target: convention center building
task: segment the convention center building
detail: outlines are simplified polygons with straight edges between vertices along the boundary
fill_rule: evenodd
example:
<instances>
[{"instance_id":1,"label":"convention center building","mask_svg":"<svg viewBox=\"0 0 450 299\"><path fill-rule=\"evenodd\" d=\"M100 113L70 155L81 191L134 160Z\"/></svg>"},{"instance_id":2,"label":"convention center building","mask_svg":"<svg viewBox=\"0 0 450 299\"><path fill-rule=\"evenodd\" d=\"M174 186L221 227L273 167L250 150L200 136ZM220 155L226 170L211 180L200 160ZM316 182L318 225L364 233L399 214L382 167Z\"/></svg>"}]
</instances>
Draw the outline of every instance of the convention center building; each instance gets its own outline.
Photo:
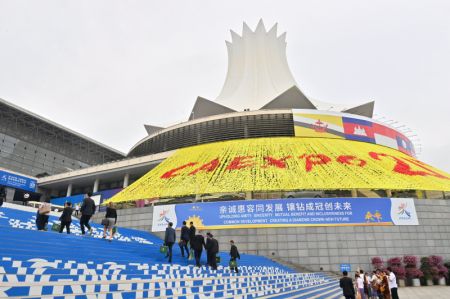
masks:
<instances>
[{"instance_id":1,"label":"convention center building","mask_svg":"<svg viewBox=\"0 0 450 299\"><path fill-rule=\"evenodd\" d=\"M197 97L187 121L168 127L145 125L147 136L135 144L126 155L4 101L0 101L2 117L0 167L7 172L36 181L34 193L56 205L81 202L87 192L93 192L97 204L113 202L119 209L119 225L161 233L170 221L179 229L183 220L192 221L200 229L211 230L222 244L234 239L243 252L266 256L315 270L337 271L344 265L369 267L372 256L387 258L410 254L419 256L436 254L450 259L450 175L417 159L415 143L410 133L374 117L375 101L367 100L358 105L335 104L317 100L304 93L290 71L286 55L286 33L278 35L276 24L268 31L261 20L254 31L244 23L242 35L231 31L231 41L226 43L228 54L228 72L223 88L215 100Z\"/></svg>"}]
</instances>

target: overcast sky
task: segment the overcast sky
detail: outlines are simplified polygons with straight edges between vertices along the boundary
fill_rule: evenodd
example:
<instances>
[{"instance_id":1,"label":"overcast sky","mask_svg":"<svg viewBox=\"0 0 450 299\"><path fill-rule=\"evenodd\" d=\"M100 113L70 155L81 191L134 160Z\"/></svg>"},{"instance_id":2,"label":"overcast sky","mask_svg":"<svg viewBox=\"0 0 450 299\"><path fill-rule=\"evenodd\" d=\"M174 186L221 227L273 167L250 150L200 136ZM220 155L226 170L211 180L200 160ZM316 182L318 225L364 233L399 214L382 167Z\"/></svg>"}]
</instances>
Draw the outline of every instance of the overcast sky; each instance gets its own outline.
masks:
<instances>
[{"instance_id":1,"label":"overcast sky","mask_svg":"<svg viewBox=\"0 0 450 299\"><path fill-rule=\"evenodd\" d=\"M198 95L213 100L219 95L226 75L227 63L225 40L230 40L229 28L241 33L243 20L253 29L261 17L268 28L278 21L279 32L287 32L287 55L291 70L303 93L315 99L336 103L359 103L376 100L375 113L409 127L419 136L423 148L419 159L450 172L450 124L450 1L360 1L241 1L61 1L36 1L0 0L0 98L4 99L126 153L135 143L146 135L143 124L167 126L187 119Z\"/></svg>"}]
</instances>

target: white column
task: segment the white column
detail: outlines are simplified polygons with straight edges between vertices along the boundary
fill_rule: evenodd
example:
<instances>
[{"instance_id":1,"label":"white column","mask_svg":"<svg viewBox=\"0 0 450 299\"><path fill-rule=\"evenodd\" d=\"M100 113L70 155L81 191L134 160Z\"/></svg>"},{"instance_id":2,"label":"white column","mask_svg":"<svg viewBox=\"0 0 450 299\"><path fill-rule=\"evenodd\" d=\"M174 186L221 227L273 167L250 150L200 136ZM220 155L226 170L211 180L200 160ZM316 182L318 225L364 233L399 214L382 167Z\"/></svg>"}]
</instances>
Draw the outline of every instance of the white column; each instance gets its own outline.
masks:
<instances>
[{"instance_id":1,"label":"white column","mask_svg":"<svg viewBox=\"0 0 450 299\"><path fill-rule=\"evenodd\" d=\"M93 192L93 193L98 192L99 183L99 179L98 178L94 181Z\"/></svg>"},{"instance_id":2,"label":"white column","mask_svg":"<svg viewBox=\"0 0 450 299\"><path fill-rule=\"evenodd\" d=\"M67 197L72 195L72 186L73 188L72 183L70 183L67 188L67 192L66 195Z\"/></svg>"},{"instance_id":3,"label":"white column","mask_svg":"<svg viewBox=\"0 0 450 299\"><path fill-rule=\"evenodd\" d=\"M124 188L128 187L129 183L129 173L127 173L124 175L123 184L123 188Z\"/></svg>"}]
</instances>

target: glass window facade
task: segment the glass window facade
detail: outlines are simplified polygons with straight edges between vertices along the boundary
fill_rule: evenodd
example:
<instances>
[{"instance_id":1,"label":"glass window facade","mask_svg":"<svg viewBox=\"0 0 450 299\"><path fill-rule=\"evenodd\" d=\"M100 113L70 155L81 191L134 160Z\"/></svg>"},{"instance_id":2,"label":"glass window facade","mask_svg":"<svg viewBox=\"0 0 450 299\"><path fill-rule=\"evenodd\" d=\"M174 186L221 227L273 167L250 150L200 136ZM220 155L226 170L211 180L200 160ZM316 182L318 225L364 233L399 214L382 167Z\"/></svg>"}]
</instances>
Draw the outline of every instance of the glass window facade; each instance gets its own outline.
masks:
<instances>
[{"instance_id":1,"label":"glass window facade","mask_svg":"<svg viewBox=\"0 0 450 299\"><path fill-rule=\"evenodd\" d=\"M0 133L0 167L28 175L37 176L47 174L55 174L83 168L89 166L89 164L83 162L44 148L26 141L24 141L6 134Z\"/></svg>"}]
</instances>

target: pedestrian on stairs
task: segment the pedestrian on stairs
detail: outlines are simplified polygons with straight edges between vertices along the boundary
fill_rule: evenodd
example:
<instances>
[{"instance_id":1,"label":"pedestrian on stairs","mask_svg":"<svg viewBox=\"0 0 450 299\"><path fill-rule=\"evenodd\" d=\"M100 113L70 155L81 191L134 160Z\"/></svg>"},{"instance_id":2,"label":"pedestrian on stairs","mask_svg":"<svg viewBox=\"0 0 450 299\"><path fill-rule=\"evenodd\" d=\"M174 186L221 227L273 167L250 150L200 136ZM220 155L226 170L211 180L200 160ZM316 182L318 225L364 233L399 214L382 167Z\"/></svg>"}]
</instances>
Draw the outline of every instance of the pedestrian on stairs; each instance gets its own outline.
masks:
<instances>
[{"instance_id":1,"label":"pedestrian on stairs","mask_svg":"<svg viewBox=\"0 0 450 299\"><path fill-rule=\"evenodd\" d=\"M183 257L185 257L184 252L186 252L186 256L189 257L189 252L188 247L187 245L190 240L190 231L186 224L186 221L183 221L183 224L181 230L180 243L180 248L182 256Z\"/></svg>"},{"instance_id":2,"label":"pedestrian on stairs","mask_svg":"<svg viewBox=\"0 0 450 299\"><path fill-rule=\"evenodd\" d=\"M342 288L345 299L355 299L355 290L352 279L349 276L348 278L348 273L347 271L343 271L343 276L340 280L340 287Z\"/></svg>"},{"instance_id":3,"label":"pedestrian on stairs","mask_svg":"<svg viewBox=\"0 0 450 299\"><path fill-rule=\"evenodd\" d=\"M233 240L230 240L231 249L230 250L230 261L236 261L236 259L240 259L240 255L238 251L237 246L235 245ZM230 268L230 271L234 271L233 270L237 273L238 273L238 268L237 266L235 267Z\"/></svg>"},{"instance_id":4,"label":"pedestrian on stairs","mask_svg":"<svg viewBox=\"0 0 450 299\"><path fill-rule=\"evenodd\" d=\"M83 235L85 234L85 226L87 227L91 235L92 235L92 229L90 225L89 224L90 219L95 212L96 208L94 200L91 198L92 194L91 192L88 192L86 197L83 201L82 205L80 209L81 213L80 223L80 227Z\"/></svg>"},{"instance_id":5,"label":"pedestrian on stairs","mask_svg":"<svg viewBox=\"0 0 450 299\"><path fill-rule=\"evenodd\" d=\"M75 214L78 218L80 208L80 204L79 203L75 205Z\"/></svg>"},{"instance_id":6,"label":"pedestrian on stairs","mask_svg":"<svg viewBox=\"0 0 450 299\"><path fill-rule=\"evenodd\" d=\"M205 246L206 252L207 250L207 262L210 267L212 267L213 270L217 270L217 266L216 255L219 251L219 245L217 240L213 238L213 236L209 231L207 234L207 240Z\"/></svg>"},{"instance_id":7,"label":"pedestrian on stairs","mask_svg":"<svg viewBox=\"0 0 450 299\"><path fill-rule=\"evenodd\" d=\"M112 240L114 233L114 226L116 225L117 221L117 212L112 202L109 202L108 207L107 205L105 217L102 221L103 226L104 224L103 235L103 239L106 239L107 235L107 230L109 230L109 242L112 242Z\"/></svg>"},{"instance_id":8,"label":"pedestrian on stairs","mask_svg":"<svg viewBox=\"0 0 450 299\"><path fill-rule=\"evenodd\" d=\"M196 234L196 229L193 223L194 222L190 222L189 234L190 238L190 243L192 243L192 240L195 238ZM192 246L191 247L192 249Z\"/></svg>"},{"instance_id":9,"label":"pedestrian on stairs","mask_svg":"<svg viewBox=\"0 0 450 299\"><path fill-rule=\"evenodd\" d=\"M70 234L70 227L72 220L72 212L73 214L72 203L70 202L66 202L63 210L62 214L59 219L61 221L60 226L59 233L62 233L64 229L65 226L67 234Z\"/></svg>"},{"instance_id":10,"label":"pedestrian on stairs","mask_svg":"<svg viewBox=\"0 0 450 299\"><path fill-rule=\"evenodd\" d=\"M170 258L168 260L169 263L172 263L172 247L176 240L176 232L174 228L173 227L172 228L173 224L172 222L169 222L165 232L165 236L164 240L165 246L169 247L168 248L168 252L166 256L166 257Z\"/></svg>"},{"instance_id":11,"label":"pedestrian on stairs","mask_svg":"<svg viewBox=\"0 0 450 299\"><path fill-rule=\"evenodd\" d=\"M200 262L202 252L205 245L205 241L203 236L199 230L196 235L191 239L191 247L194 251L194 255L197 267L201 267Z\"/></svg>"}]
</instances>

